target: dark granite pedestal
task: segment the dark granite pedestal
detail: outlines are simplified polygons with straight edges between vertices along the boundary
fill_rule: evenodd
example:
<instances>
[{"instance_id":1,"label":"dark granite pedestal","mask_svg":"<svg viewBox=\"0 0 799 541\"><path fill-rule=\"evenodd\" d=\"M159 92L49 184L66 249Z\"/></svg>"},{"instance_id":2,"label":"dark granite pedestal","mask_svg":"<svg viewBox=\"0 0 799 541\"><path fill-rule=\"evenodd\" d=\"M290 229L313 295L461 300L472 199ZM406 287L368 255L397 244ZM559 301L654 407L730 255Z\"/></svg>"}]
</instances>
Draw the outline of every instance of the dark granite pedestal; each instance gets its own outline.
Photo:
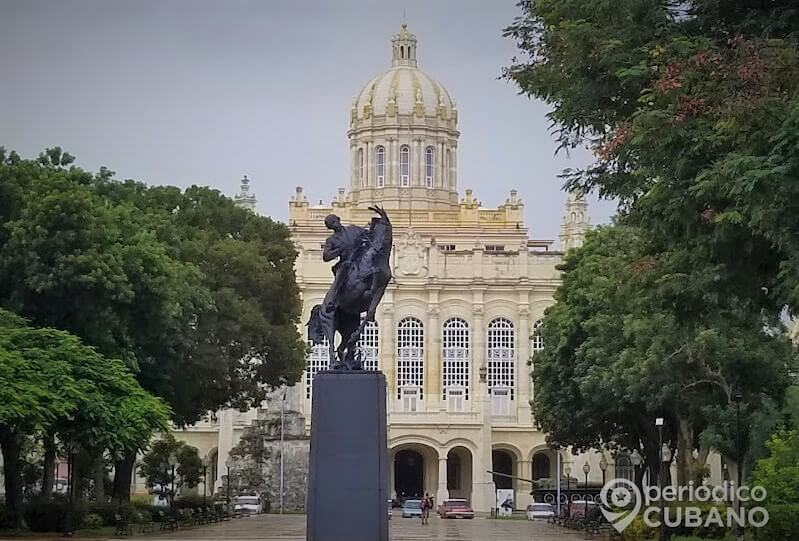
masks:
<instances>
[{"instance_id":1,"label":"dark granite pedestal","mask_svg":"<svg viewBox=\"0 0 799 541\"><path fill-rule=\"evenodd\" d=\"M388 465L386 411L386 383L384 375L377 371L326 371L315 374L313 383L309 477L307 512L307 541L388 541Z\"/></svg>"}]
</instances>

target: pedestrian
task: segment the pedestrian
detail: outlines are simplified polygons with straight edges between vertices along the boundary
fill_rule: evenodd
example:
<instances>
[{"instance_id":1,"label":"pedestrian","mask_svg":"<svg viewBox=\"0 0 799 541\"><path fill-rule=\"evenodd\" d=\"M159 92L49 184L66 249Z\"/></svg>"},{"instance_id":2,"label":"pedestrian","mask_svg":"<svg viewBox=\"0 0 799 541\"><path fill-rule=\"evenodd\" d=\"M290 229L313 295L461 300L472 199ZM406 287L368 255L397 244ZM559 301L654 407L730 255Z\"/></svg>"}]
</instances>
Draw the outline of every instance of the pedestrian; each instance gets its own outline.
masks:
<instances>
[{"instance_id":1,"label":"pedestrian","mask_svg":"<svg viewBox=\"0 0 799 541\"><path fill-rule=\"evenodd\" d=\"M430 508L432 504L428 493L425 493L425 495L421 502L421 524L429 524L429 516Z\"/></svg>"}]
</instances>

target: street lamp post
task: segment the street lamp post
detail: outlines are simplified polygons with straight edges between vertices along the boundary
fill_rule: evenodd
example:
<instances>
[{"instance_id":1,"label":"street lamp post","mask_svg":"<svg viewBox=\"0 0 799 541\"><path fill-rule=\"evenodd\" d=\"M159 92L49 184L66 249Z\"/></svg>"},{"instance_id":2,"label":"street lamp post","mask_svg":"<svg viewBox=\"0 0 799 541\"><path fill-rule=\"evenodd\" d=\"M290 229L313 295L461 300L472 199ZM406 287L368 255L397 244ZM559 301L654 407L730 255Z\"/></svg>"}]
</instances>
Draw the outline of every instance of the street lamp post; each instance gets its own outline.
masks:
<instances>
[{"instance_id":1,"label":"street lamp post","mask_svg":"<svg viewBox=\"0 0 799 541\"><path fill-rule=\"evenodd\" d=\"M587 523L588 519L588 477L590 470L590 466L586 460L583 466L583 472L585 476L584 495L584 522Z\"/></svg>"},{"instance_id":2,"label":"street lamp post","mask_svg":"<svg viewBox=\"0 0 799 541\"><path fill-rule=\"evenodd\" d=\"M608 463L604 454L603 454L600 460L599 465L600 468L602 472L602 482L603 488L606 483L606 472L608 467Z\"/></svg>"},{"instance_id":3,"label":"street lamp post","mask_svg":"<svg viewBox=\"0 0 799 541\"><path fill-rule=\"evenodd\" d=\"M207 505L206 498L207 500L207 460L203 462L203 506L204 510Z\"/></svg>"},{"instance_id":4,"label":"street lamp post","mask_svg":"<svg viewBox=\"0 0 799 541\"><path fill-rule=\"evenodd\" d=\"M738 392L733 398L736 404L736 450L737 472L737 487L738 491L734 492L737 494L740 489L742 481L743 459L741 436L741 403L743 399L742 393ZM738 541L744 541L744 529L743 525L739 523L737 530L737 537ZM740 498L736 497L738 516L741 514L741 502Z\"/></svg>"},{"instance_id":5,"label":"street lamp post","mask_svg":"<svg viewBox=\"0 0 799 541\"><path fill-rule=\"evenodd\" d=\"M284 510L284 418L285 412L286 390L284 389L281 406L281 418L280 441L280 495L279 499L280 505L280 514L283 514Z\"/></svg>"},{"instance_id":6,"label":"street lamp post","mask_svg":"<svg viewBox=\"0 0 799 541\"><path fill-rule=\"evenodd\" d=\"M635 449L630 456L630 460L633 467L634 478L633 481L636 485L638 484L637 479L637 474L638 468L643 464L643 458L640 453L638 449Z\"/></svg>"},{"instance_id":7,"label":"street lamp post","mask_svg":"<svg viewBox=\"0 0 799 541\"><path fill-rule=\"evenodd\" d=\"M225 463L227 471L226 504L228 513L230 514L230 502L231 504L230 493L231 488L230 485L230 474L231 466L232 462L230 458L228 458Z\"/></svg>"},{"instance_id":8,"label":"street lamp post","mask_svg":"<svg viewBox=\"0 0 799 541\"><path fill-rule=\"evenodd\" d=\"M571 501L570 486L570 482L571 466L567 464L565 467L564 471L567 477L567 489L566 493L567 501L567 518L571 518Z\"/></svg>"},{"instance_id":9,"label":"street lamp post","mask_svg":"<svg viewBox=\"0 0 799 541\"><path fill-rule=\"evenodd\" d=\"M168 476L171 483L171 488L169 496L170 498L170 510L174 511L175 484L175 470L177 462L177 459L174 453L170 453L167 460L167 464L170 469Z\"/></svg>"},{"instance_id":10,"label":"street lamp post","mask_svg":"<svg viewBox=\"0 0 799 541\"><path fill-rule=\"evenodd\" d=\"M663 498L663 467L664 459L662 435L662 430L664 423L664 419L661 417L657 417L655 423L658 429L659 437L659 451L658 476L658 484L660 492L661 527L660 528L660 540L663 541L667 540L665 525L665 506Z\"/></svg>"}]
</instances>

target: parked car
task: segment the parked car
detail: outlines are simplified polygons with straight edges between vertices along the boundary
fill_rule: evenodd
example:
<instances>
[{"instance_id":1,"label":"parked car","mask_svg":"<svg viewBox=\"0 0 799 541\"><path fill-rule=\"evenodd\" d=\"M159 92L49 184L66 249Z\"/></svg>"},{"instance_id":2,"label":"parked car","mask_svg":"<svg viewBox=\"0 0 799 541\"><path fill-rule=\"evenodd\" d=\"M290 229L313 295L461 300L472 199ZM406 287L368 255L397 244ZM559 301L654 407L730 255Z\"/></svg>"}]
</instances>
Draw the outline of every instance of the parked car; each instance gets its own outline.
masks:
<instances>
[{"instance_id":1,"label":"parked car","mask_svg":"<svg viewBox=\"0 0 799 541\"><path fill-rule=\"evenodd\" d=\"M414 518L412 517L421 518L422 513L421 506L421 500L417 499L408 499L403 502L402 511L402 517L405 518Z\"/></svg>"},{"instance_id":2,"label":"parked car","mask_svg":"<svg viewBox=\"0 0 799 541\"><path fill-rule=\"evenodd\" d=\"M263 512L262 502L260 496L249 495L251 496L238 496L235 501L234 512L245 514L257 514Z\"/></svg>"},{"instance_id":3,"label":"parked car","mask_svg":"<svg viewBox=\"0 0 799 541\"><path fill-rule=\"evenodd\" d=\"M438 513L441 518L455 518L474 519L474 511L467 500L463 499L448 499L438 506Z\"/></svg>"},{"instance_id":4,"label":"parked car","mask_svg":"<svg viewBox=\"0 0 799 541\"><path fill-rule=\"evenodd\" d=\"M554 517L555 512L551 504L545 503L534 503L527 506L527 519L531 521L534 520L547 520Z\"/></svg>"},{"instance_id":5,"label":"parked car","mask_svg":"<svg viewBox=\"0 0 799 541\"><path fill-rule=\"evenodd\" d=\"M601 506L596 502L591 501L577 500L578 501L571 501L569 518L573 520L586 520L586 509L588 514L587 519L589 521L601 521L602 514L601 513Z\"/></svg>"}]
</instances>

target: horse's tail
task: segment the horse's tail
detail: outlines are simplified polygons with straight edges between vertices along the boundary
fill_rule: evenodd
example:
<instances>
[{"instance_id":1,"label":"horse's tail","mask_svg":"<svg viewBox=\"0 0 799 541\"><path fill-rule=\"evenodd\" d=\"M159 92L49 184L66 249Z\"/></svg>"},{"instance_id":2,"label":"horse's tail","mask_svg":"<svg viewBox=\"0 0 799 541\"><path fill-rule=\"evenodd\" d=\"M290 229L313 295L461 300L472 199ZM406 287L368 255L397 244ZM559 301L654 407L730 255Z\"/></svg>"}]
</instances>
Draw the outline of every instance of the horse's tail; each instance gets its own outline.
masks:
<instances>
[{"instance_id":1,"label":"horse's tail","mask_svg":"<svg viewBox=\"0 0 799 541\"><path fill-rule=\"evenodd\" d=\"M308 340L313 344L319 344L325 339L324 330L324 326L320 317L322 305L318 304L313 307L308 321L306 325L308 326Z\"/></svg>"}]
</instances>

